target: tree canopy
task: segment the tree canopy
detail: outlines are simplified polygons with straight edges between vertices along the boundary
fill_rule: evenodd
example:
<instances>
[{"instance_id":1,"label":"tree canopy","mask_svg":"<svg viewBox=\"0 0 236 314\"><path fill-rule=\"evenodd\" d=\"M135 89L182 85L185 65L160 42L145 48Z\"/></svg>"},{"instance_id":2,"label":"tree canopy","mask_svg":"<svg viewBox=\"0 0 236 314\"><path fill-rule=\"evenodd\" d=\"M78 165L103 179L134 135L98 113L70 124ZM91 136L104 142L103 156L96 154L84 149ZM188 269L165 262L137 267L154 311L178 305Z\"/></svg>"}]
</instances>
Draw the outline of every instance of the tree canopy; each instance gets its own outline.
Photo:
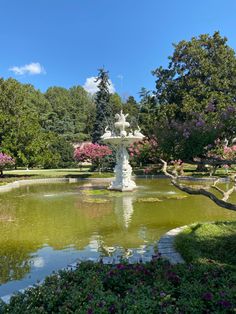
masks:
<instances>
[{"instance_id":1,"label":"tree canopy","mask_svg":"<svg viewBox=\"0 0 236 314\"><path fill-rule=\"evenodd\" d=\"M236 61L235 52L227 44L227 39L220 36L219 32L215 32L212 36L204 34L193 38L189 41L182 41L175 45L173 55L169 57L170 60L168 68L160 67L153 71L156 78L156 89L155 93L158 109L157 136L160 140L160 144L167 155L175 158L190 159L196 156L200 156L204 155L204 147L213 143L217 137L224 137L231 138L236 131L236 121L235 117L236 107Z\"/></svg>"}]
</instances>

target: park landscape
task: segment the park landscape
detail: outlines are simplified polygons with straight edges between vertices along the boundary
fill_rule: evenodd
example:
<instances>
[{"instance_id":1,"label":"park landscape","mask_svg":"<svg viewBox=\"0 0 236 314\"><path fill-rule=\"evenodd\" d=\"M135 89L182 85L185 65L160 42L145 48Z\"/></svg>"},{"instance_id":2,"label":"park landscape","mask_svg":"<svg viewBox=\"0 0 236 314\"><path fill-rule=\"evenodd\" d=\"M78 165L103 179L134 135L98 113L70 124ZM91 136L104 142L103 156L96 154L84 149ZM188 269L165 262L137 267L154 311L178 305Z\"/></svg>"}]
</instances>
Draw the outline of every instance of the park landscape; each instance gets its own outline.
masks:
<instances>
[{"instance_id":1,"label":"park landscape","mask_svg":"<svg viewBox=\"0 0 236 314\"><path fill-rule=\"evenodd\" d=\"M111 89L110 69L100 66L93 75L97 90L92 94L81 85L48 87L44 93L32 85L13 78L0 78L0 298L0 313L233 313L236 309L236 56L226 37L217 30L211 34L204 33L198 34L188 40L183 39L174 44L166 66L159 66L150 72L155 88L140 88L139 99L134 95L123 97ZM137 186L130 189L108 189L114 179L114 169L118 159L116 145L110 140L112 136L116 139L139 136L140 140L130 140L127 150L134 180ZM161 248L159 241L169 231L178 227L184 227L167 242L182 257L181 262L173 262ZM120 122L125 114L127 133L121 125L119 137L115 132L115 123Z\"/></svg>"}]
</instances>

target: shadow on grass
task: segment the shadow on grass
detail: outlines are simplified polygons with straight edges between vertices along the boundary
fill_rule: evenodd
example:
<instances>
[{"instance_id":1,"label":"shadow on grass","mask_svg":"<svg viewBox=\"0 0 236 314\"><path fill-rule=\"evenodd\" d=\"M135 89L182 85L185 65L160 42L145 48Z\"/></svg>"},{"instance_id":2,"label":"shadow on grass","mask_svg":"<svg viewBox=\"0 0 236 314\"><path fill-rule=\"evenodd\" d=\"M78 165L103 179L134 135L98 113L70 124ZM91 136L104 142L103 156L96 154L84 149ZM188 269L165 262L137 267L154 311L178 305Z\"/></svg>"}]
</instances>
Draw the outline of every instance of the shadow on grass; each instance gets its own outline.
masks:
<instances>
[{"instance_id":1,"label":"shadow on grass","mask_svg":"<svg viewBox=\"0 0 236 314\"><path fill-rule=\"evenodd\" d=\"M181 254L186 262L195 262L203 260L211 260L217 263L221 264L225 264L236 267L236 221L232 222L220 222L204 224L198 224L191 226L189 226L186 232L180 233L176 238L175 244L177 249Z\"/></svg>"},{"instance_id":2,"label":"shadow on grass","mask_svg":"<svg viewBox=\"0 0 236 314\"><path fill-rule=\"evenodd\" d=\"M90 178L91 176L91 174L89 173L80 173L76 174L72 173L74 174L68 174L63 177L68 178L79 178L81 179L86 178Z\"/></svg>"},{"instance_id":3,"label":"shadow on grass","mask_svg":"<svg viewBox=\"0 0 236 314\"><path fill-rule=\"evenodd\" d=\"M4 174L4 175L0 177L1 180L12 178L17 178L15 179L19 178L21 179L22 178L29 178L39 176L36 174Z\"/></svg>"}]
</instances>

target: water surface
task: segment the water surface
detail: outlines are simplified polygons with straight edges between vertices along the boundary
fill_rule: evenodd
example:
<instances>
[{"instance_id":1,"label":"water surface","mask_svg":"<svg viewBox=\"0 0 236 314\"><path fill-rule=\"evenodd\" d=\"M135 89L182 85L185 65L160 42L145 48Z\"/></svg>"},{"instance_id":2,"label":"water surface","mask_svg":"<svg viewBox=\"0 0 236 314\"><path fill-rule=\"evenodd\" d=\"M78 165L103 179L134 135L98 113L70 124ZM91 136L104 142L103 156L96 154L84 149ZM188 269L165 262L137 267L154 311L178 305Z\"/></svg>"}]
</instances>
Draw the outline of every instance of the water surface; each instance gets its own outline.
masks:
<instances>
[{"instance_id":1,"label":"water surface","mask_svg":"<svg viewBox=\"0 0 236 314\"><path fill-rule=\"evenodd\" d=\"M236 220L236 213L219 207L205 197L187 195L173 187L168 179L157 179L149 180L141 179L136 181L139 187L135 192L128 192L124 193L107 191L101 186L92 186L89 182L28 186L0 195L0 297L41 280L53 271L65 267L69 264L87 258L98 258L102 256L128 256L141 257L153 254L158 238L167 231L173 228L198 221Z\"/></svg>"}]
</instances>

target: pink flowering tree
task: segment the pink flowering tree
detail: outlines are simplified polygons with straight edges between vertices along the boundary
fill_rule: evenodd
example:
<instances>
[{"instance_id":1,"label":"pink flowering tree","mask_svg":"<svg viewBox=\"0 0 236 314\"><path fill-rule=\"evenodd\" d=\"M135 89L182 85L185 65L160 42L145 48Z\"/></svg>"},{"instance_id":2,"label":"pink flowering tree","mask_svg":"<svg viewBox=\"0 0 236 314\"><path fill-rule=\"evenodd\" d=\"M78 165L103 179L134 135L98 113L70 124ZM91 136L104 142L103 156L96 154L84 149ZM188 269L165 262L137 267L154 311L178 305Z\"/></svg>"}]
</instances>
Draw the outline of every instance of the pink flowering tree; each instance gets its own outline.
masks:
<instances>
[{"instance_id":1,"label":"pink flowering tree","mask_svg":"<svg viewBox=\"0 0 236 314\"><path fill-rule=\"evenodd\" d=\"M236 164L236 145L232 143L229 147L228 144L226 140L220 140L219 138L215 140L213 145L209 145L205 148L207 152L206 154L207 158L211 161L213 170L212 171L213 175L214 174L217 168L217 167L222 166L226 169L231 165Z\"/></svg>"},{"instance_id":2,"label":"pink flowering tree","mask_svg":"<svg viewBox=\"0 0 236 314\"><path fill-rule=\"evenodd\" d=\"M95 143L96 144L90 143L86 143L88 144L83 145L75 149L74 156L75 160L81 163L84 162L90 162L94 165L99 169L99 173L101 170L102 162L105 157L112 154L111 150L108 146Z\"/></svg>"},{"instance_id":3,"label":"pink flowering tree","mask_svg":"<svg viewBox=\"0 0 236 314\"><path fill-rule=\"evenodd\" d=\"M157 141L154 137L150 139L145 139L145 140L133 143L129 148L130 159L132 163L138 165L138 166L150 164L155 164L159 163L159 159L160 155L158 142Z\"/></svg>"},{"instance_id":4,"label":"pink flowering tree","mask_svg":"<svg viewBox=\"0 0 236 314\"><path fill-rule=\"evenodd\" d=\"M1 152L0 153L0 175L2 178L3 174L3 170L6 168L13 166L15 164L15 160L10 156Z\"/></svg>"}]
</instances>

